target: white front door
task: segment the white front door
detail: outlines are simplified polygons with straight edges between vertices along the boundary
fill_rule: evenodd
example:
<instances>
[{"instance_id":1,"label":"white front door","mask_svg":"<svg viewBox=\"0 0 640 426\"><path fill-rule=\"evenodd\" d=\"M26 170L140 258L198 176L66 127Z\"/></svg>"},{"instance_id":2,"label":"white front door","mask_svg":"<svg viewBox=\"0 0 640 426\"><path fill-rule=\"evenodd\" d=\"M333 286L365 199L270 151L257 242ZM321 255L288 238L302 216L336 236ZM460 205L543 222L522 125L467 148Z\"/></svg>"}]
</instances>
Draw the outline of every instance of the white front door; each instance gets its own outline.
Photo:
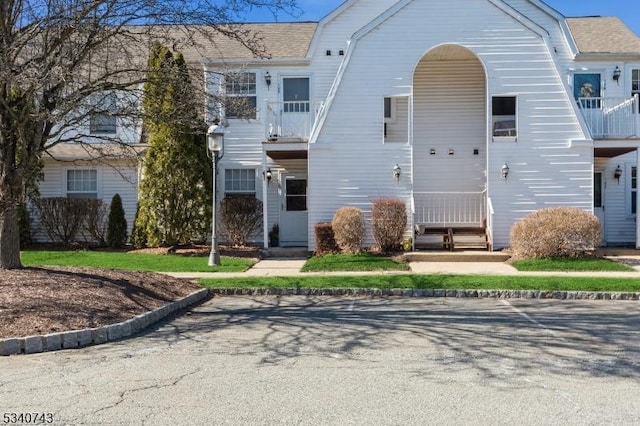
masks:
<instances>
[{"instance_id":1,"label":"white front door","mask_svg":"<svg viewBox=\"0 0 640 426\"><path fill-rule=\"evenodd\" d=\"M308 246L308 222L307 199L307 179L302 177L298 177L291 175L283 175L282 179L280 227L280 246Z\"/></svg>"},{"instance_id":2,"label":"white front door","mask_svg":"<svg viewBox=\"0 0 640 426\"><path fill-rule=\"evenodd\" d=\"M603 172L594 172L594 184L593 199L594 215L599 219L601 228L601 242L604 246L606 242L605 235L605 222L604 189L605 185L603 179Z\"/></svg>"}]
</instances>

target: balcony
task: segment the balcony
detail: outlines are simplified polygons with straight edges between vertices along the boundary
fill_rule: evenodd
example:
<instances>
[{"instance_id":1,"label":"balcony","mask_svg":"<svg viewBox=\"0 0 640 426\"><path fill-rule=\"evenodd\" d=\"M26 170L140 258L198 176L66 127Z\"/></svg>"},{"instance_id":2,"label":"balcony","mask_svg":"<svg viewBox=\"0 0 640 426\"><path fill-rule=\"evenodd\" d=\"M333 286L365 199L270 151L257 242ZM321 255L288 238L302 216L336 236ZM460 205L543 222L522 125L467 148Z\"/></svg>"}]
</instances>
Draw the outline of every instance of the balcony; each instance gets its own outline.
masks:
<instances>
[{"instance_id":1,"label":"balcony","mask_svg":"<svg viewBox=\"0 0 640 426\"><path fill-rule=\"evenodd\" d=\"M578 104L593 139L619 139L640 138L640 127L639 98L637 94L633 97L624 99L622 98L603 98L599 97L581 98L578 99Z\"/></svg>"},{"instance_id":2,"label":"balcony","mask_svg":"<svg viewBox=\"0 0 640 426\"><path fill-rule=\"evenodd\" d=\"M267 142L287 143L308 142L315 120L321 107L321 104L314 106L308 101L297 101L275 102L267 101L265 111L265 123L266 127L265 132Z\"/></svg>"}]
</instances>

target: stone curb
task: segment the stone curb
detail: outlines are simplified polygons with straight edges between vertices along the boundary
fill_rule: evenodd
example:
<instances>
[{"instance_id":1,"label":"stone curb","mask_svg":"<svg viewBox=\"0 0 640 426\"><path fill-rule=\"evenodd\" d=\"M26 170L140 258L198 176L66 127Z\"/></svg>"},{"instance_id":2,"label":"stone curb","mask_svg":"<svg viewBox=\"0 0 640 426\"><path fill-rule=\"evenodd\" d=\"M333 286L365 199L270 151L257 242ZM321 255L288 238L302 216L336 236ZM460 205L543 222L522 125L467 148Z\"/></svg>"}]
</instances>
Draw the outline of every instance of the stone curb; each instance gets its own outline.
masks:
<instances>
[{"instance_id":1,"label":"stone curb","mask_svg":"<svg viewBox=\"0 0 640 426\"><path fill-rule=\"evenodd\" d=\"M379 289L371 288L367 289L351 288L210 288L211 294L224 296L231 295L274 295L279 296L300 295L309 296L313 295L322 296L358 296L381 297L389 296L396 297L440 297L463 298L536 299L581 300L623 300L636 301L640 300L640 292L601 292L567 291L514 290L465 290L443 289Z\"/></svg>"},{"instance_id":2,"label":"stone curb","mask_svg":"<svg viewBox=\"0 0 640 426\"><path fill-rule=\"evenodd\" d=\"M78 330L17 338L0 339L0 356L35 353L65 349L77 348L104 343L124 338L135 334L173 313L206 299L210 294L210 290L205 288L192 293L182 298L151 311L146 312L123 322L90 329Z\"/></svg>"}]
</instances>

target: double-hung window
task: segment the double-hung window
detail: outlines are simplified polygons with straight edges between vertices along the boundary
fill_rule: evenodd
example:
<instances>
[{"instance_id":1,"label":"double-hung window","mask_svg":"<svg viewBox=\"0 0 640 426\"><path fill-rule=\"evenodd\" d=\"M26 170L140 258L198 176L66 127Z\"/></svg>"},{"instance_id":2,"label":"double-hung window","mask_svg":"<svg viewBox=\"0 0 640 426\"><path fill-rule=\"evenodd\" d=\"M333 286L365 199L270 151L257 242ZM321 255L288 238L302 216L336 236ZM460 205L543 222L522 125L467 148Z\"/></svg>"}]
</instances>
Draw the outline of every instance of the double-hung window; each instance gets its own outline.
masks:
<instances>
[{"instance_id":1,"label":"double-hung window","mask_svg":"<svg viewBox=\"0 0 640 426\"><path fill-rule=\"evenodd\" d=\"M66 193L68 198L91 198L95 199L98 198L97 185L97 170L93 169L72 169L67 171Z\"/></svg>"},{"instance_id":2,"label":"double-hung window","mask_svg":"<svg viewBox=\"0 0 640 426\"><path fill-rule=\"evenodd\" d=\"M93 108L90 114L90 134L116 134L117 124L116 119L117 97L115 93L111 92L97 95L93 98L92 107Z\"/></svg>"},{"instance_id":3,"label":"double-hung window","mask_svg":"<svg viewBox=\"0 0 640 426\"><path fill-rule=\"evenodd\" d=\"M235 168L231 169L225 169L224 180L225 196L232 195L255 195L256 191L256 173L255 169L249 168Z\"/></svg>"},{"instance_id":4,"label":"double-hung window","mask_svg":"<svg viewBox=\"0 0 640 426\"><path fill-rule=\"evenodd\" d=\"M225 76L225 114L226 118L236 118L253 119L257 118L257 103L256 80L256 73L246 72L230 73Z\"/></svg>"}]
</instances>

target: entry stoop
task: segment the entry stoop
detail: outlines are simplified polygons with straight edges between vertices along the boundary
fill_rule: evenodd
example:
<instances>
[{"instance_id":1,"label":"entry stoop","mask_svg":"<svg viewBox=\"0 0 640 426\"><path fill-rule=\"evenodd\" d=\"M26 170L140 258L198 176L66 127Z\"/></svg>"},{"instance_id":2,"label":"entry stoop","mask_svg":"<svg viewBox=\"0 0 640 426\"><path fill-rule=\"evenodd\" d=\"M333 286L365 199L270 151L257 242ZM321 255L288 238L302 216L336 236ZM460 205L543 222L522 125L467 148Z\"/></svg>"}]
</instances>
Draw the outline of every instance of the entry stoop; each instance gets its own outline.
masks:
<instances>
[{"instance_id":1,"label":"entry stoop","mask_svg":"<svg viewBox=\"0 0 640 426\"><path fill-rule=\"evenodd\" d=\"M311 252L305 247L272 247L263 250L263 256L266 258L286 258L293 259L300 258L305 259L311 256Z\"/></svg>"},{"instance_id":2,"label":"entry stoop","mask_svg":"<svg viewBox=\"0 0 640 426\"><path fill-rule=\"evenodd\" d=\"M505 253L501 252L471 251L439 251L433 252L416 252L406 253L404 256L407 261L412 262L506 262L511 256Z\"/></svg>"}]
</instances>

